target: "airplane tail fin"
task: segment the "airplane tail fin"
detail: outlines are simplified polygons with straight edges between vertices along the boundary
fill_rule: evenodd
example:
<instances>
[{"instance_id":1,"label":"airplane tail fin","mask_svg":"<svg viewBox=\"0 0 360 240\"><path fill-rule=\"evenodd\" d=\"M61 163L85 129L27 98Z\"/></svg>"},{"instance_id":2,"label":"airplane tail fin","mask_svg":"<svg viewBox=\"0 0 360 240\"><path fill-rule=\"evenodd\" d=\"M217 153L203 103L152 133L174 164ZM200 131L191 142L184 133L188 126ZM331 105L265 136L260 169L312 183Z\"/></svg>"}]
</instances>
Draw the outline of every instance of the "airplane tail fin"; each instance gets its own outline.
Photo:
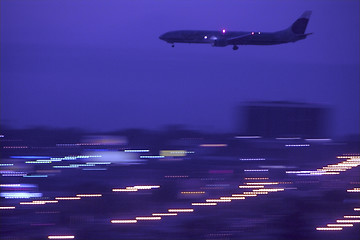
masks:
<instances>
[{"instance_id":1,"label":"airplane tail fin","mask_svg":"<svg viewBox=\"0 0 360 240\"><path fill-rule=\"evenodd\" d=\"M312 11L305 11L291 26L291 31L295 34L305 34L305 31L311 15Z\"/></svg>"}]
</instances>

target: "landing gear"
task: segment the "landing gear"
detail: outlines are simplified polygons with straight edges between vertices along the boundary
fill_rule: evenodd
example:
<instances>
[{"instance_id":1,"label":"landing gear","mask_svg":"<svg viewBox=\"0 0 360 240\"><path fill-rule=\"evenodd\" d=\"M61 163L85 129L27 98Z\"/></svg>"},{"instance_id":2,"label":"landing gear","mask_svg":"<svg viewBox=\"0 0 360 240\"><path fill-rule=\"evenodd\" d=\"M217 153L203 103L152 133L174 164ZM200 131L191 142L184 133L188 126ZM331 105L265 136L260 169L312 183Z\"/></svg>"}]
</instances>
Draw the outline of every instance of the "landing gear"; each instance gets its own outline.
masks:
<instances>
[{"instance_id":1,"label":"landing gear","mask_svg":"<svg viewBox=\"0 0 360 240\"><path fill-rule=\"evenodd\" d=\"M235 45L234 44L232 49L234 50L238 50L239 47Z\"/></svg>"},{"instance_id":2,"label":"landing gear","mask_svg":"<svg viewBox=\"0 0 360 240\"><path fill-rule=\"evenodd\" d=\"M175 46L173 43L171 47L174 48Z\"/></svg>"}]
</instances>

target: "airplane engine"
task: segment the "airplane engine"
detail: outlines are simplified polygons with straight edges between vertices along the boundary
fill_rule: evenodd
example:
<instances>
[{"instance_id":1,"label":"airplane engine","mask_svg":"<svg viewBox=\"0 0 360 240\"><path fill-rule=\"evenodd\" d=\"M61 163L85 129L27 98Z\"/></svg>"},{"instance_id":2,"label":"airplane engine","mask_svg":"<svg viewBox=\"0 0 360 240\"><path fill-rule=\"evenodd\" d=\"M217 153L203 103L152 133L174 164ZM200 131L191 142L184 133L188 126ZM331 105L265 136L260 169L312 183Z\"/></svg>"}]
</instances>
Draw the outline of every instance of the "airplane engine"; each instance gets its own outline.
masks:
<instances>
[{"instance_id":1,"label":"airplane engine","mask_svg":"<svg viewBox=\"0 0 360 240\"><path fill-rule=\"evenodd\" d=\"M219 40L215 40L212 45L216 47L224 47L228 45L228 44L227 40L223 39L217 39Z\"/></svg>"}]
</instances>

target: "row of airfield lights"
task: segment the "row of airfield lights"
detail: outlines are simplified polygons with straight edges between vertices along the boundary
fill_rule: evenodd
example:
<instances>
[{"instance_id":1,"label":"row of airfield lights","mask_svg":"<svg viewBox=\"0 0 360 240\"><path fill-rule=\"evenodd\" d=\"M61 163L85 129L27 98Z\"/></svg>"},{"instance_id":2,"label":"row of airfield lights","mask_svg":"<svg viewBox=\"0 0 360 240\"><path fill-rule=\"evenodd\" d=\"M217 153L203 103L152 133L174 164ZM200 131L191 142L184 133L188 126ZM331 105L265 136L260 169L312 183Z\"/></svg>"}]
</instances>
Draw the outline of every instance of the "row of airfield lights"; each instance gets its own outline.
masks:
<instances>
[{"instance_id":1,"label":"row of airfield lights","mask_svg":"<svg viewBox=\"0 0 360 240\"><path fill-rule=\"evenodd\" d=\"M360 215L346 215L342 218L344 219L340 219L336 220L336 223L331 223L326 225L328 226L324 227L317 227L316 230L319 231L340 231L348 227L353 227L355 222L355 224L356 224L360 223ZM360 188L355 188L347 190L347 192L352 193L360 193ZM360 208L359 207L355 207L354 210L356 212L360 212Z\"/></svg>"},{"instance_id":2,"label":"row of airfield lights","mask_svg":"<svg viewBox=\"0 0 360 240\"><path fill-rule=\"evenodd\" d=\"M82 159L96 158L100 158L103 156L99 155L79 155L77 156L73 156L57 157L46 159L40 159L27 161L24 163L29 164L50 164L57 163L65 161L72 161ZM64 165L56 165L52 167L54 168L69 168L88 167L93 167L97 165L108 165L112 163L110 162L88 162L84 164L70 164L66 166Z\"/></svg>"},{"instance_id":3,"label":"row of airfield lights","mask_svg":"<svg viewBox=\"0 0 360 240\"><path fill-rule=\"evenodd\" d=\"M245 199L245 197L251 197L256 196L259 194L266 194L272 192L282 191L285 189L277 189L271 188L273 189L264 188L265 185L273 185L279 183L273 183L265 182L263 183L246 183L246 185L238 186L241 188L253 189L253 192L245 192L242 194L234 194L230 197L222 197L219 199L207 199L205 203L193 203L192 206L208 206L217 205L217 202L231 202L231 200ZM92 197L102 197L102 194L77 194L76 196L66 197L57 197L53 200L38 200L22 202L18 203L21 205L43 205L51 203L57 203L61 200L80 200L81 198ZM140 190L146 190L157 189L161 187L158 185L137 185L133 186L129 186L124 188L115 188L111 190L114 192L136 192ZM1 206L0 210L15 209L15 206ZM193 194L204 193L206 192L182 192L182 194ZM13 184L2 184L2 186L9 186ZM188 211L181 211L184 212L190 212Z\"/></svg>"},{"instance_id":4,"label":"row of airfield lights","mask_svg":"<svg viewBox=\"0 0 360 240\"><path fill-rule=\"evenodd\" d=\"M19 202L20 205L41 205L50 204L59 203L59 201L68 200L79 200L83 198L89 198L98 197L102 197L102 194L76 194L78 195L67 197L55 197L54 200L37 200L29 201ZM0 206L0 210L7 210L14 209L17 207L13 206Z\"/></svg>"},{"instance_id":5,"label":"row of airfield lights","mask_svg":"<svg viewBox=\"0 0 360 240\"><path fill-rule=\"evenodd\" d=\"M66 200L79 200L83 198L87 198L102 197L102 194L78 194L74 196L64 197L56 197L52 200L37 200L20 202L19 204L22 205L41 205L58 203L59 201ZM136 186L129 186L125 188L121 189L114 189L111 191L116 192L134 192L140 190L148 190L160 188L160 186L158 185L138 185ZM14 206L0 206L0 210L9 210L17 208ZM0 186L5 186L10 185L11 187L11 184L1 184ZM17 184L12 184L15 185Z\"/></svg>"},{"instance_id":6,"label":"row of airfield lights","mask_svg":"<svg viewBox=\"0 0 360 240\"><path fill-rule=\"evenodd\" d=\"M259 195L265 195L271 193L283 191L286 189L282 188L273 188L274 185L279 185L279 182L248 182L238 187L245 191L242 193L233 194L230 196L224 196L214 199L207 199L203 202L194 202L190 204L194 207L211 206L216 206L220 203L229 203L235 200L243 200L249 197L255 197ZM116 224L132 224L137 223L140 221L157 221L162 219L163 217L178 216L178 214L187 213L192 213L195 211L194 208L171 208L164 212L152 213L151 216L138 216L133 219L115 219L111 220L111 223ZM182 192L182 194L201 194L205 192ZM124 191L131 191L134 189L129 187L124 189L118 189Z\"/></svg>"},{"instance_id":7,"label":"row of airfield lights","mask_svg":"<svg viewBox=\"0 0 360 240\"><path fill-rule=\"evenodd\" d=\"M111 190L114 192L136 192L140 190L148 190L160 188L160 186L158 185L140 185L136 186L129 186L125 188L115 188Z\"/></svg>"},{"instance_id":8,"label":"row of airfield lights","mask_svg":"<svg viewBox=\"0 0 360 240\"><path fill-rule=\"evenodd\" d=\"M58 158L40 159L27 161L24 163L29 164L50 164L65 161L82 159L95 158L100 158L103 156L99 155L79 155L77 156L66 156L62 158ZM167 156L185 156L186 154L193 153L195 153L191 151L179 150L165 150L160 152L160 155L153 156L143 155L139 157L142 158L164 158ZM67 166L62 165L54 166L52 167L55 168L68 168L89 167L93 167L97 165L108 165L112 163L110 162L88 162L85 164L70 164ZM150 152L150 150L146 149L128 149L123 151L126 153L146 153Z\"/></svg>"},{"instance_id":9,"label":"row of airfield lights","mask_svg":"<svg viewBox=\"0 0 360 240\"><path fill-rule=\"evenodd\" d=\"M336 220L336 223L331 223L326 225L326 227L317 227L316 230L319 231L340 231L348 227L353 227L355 223L356 224L359 224L360 222L360 215L346 215L342 218L344 219L340 219ZM354 207L354 211L359 212L360 210L359 206L358 208L357 206L355 209Z\"/></svg>"},{"instance_id":10,"label":"row of airfield lights","mask_svg":"<svg viewBox=\"0 0 360 240\"><path fill-rule=\"evenodd\" d=\"M99 155L76 155L78 156L73 156L57 157L46 159L40 159L27 161L24 163L29 164L50 164L65 161L70 161L82 159L96 158L100 158L103 156ZM71 164L67 166L60 165L58 166L53 166L53 168L70 168L87 167L91 167L97 165L108 165L112 163L110 162L88 162L85 164ZM148 152L151 150L124 150L125 153L143 153Z\"/></svg>"},{"instance_id":11,"label":"row of airfield lights","mask_svg":"<svg viewBox=\"0 0 360 240\"><path fill-rule=\"evenodd\" d=\"M360 156L358 155L348 155L343 156L339 156L336 158L341 159L347 159L344 161L340 162L336 164L330 164L315 171L286 171L286 173L291 174L295 174L298 176L308 176L329 175L337 175L341 173L339 172L344 172L351 169L359 166L360 164Z\"/></svg>"},{"instance_id":12,"label":"row of airfield lights","mask_svg":"<svg viewBox=\"0 0 360 240\"><path fill-rule=\"evenodd\" d=\"M338 156L337 159L348 159L336 164L330 164L322 168L315 171L288 171L285 173L294 173L300 176L305 176L328 175L336 175L341 173L339 172L344 172L360 165L360 155L347 155L343 156ZM319 231L340 231L347 227L353 227L354 223L360 223L360 215L348 215L341 219L336 220L336 223L331 223L324 227L317 227L316 230ZM347 190L347 192L354 193L360 193L360 188L354 188ZM354 211L360 211L360 208L354 208Z\"/></svg>"}]
</instances>

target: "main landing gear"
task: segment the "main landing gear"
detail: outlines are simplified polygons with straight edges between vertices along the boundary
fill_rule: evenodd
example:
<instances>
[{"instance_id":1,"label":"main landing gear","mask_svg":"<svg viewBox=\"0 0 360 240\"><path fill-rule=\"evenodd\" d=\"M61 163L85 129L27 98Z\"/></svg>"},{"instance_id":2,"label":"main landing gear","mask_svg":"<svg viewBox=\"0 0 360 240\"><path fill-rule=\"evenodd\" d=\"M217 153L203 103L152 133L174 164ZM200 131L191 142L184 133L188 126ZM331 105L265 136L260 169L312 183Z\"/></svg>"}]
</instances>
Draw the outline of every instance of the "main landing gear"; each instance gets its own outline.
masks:
<instances>
[{"instance_id":1,"label":"main landing gear","mask_svg":"<svg viewBox=\"0 0 360 240\"><path fill-rule=\"evenodd\" d=\"M176 46L173 44L170 46L173 48Z\"/></svg>"},{"instance_id":2,"label":"main landing gear","mask_svg":"<svg viewBox=\"0 0 360 240\"><path fill-rule=\"evenodd\" d=\"M237 45L233 45L233 49L232 47L233 50L238 50L239 47Z\"/></svg>"}]
</instances>

